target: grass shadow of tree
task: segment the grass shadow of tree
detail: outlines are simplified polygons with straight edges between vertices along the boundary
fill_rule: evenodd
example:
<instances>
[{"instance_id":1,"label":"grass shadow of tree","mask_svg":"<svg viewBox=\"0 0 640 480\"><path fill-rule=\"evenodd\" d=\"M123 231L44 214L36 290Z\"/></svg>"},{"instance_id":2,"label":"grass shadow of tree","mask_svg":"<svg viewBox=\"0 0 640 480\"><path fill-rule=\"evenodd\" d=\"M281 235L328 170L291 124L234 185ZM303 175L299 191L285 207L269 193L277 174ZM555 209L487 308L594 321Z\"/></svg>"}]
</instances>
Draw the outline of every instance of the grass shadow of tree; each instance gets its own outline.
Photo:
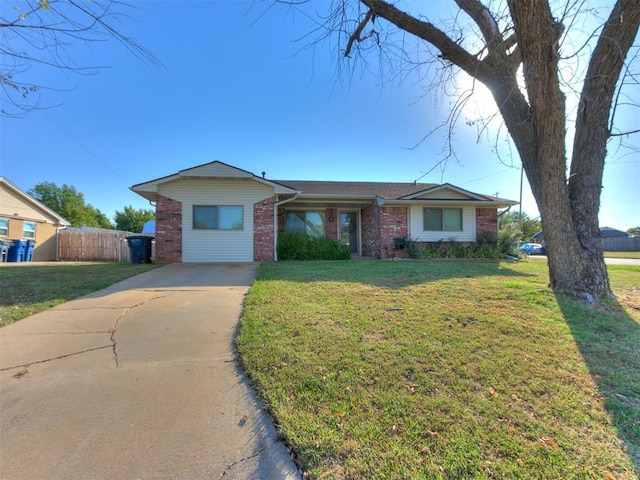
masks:
<instances>
[{"instance_id":1,"label":"grass shadow of tree","mask_svg":"<svg viewBox=\"0 0 640 480\"><path fill-rule=\"evenodd\" d=\"M625 449L640 472L640 314L635 318L628 312L635 310L638 306L631 306L627 311L622 304L612 299L595 308L587 306L573 297L561 294L556 294L558 304L569 327L584 360L604 400L605 407L622 443L621 447Z\"/></svg>"},{"instance_id":2,"label":"grass shadow of tree","mask_svg":"<svg viewBox=\"0 0 640 480\"><path fill-rule=\"evenodd\" d=\"M338 280L344 282L362 283L387 289L398 289L410 285L414 285L454 278L471 278L496 276L505 277L532 277L531 274L520 272L509 268L509 263L494 260L474 259L433 259L429 260L384 261L380 260L362 261L289 261L278 264L264 264L260 266L259 276L263 279L283 279L296 282L313 282Z\"/></svg>"}]
</instances>

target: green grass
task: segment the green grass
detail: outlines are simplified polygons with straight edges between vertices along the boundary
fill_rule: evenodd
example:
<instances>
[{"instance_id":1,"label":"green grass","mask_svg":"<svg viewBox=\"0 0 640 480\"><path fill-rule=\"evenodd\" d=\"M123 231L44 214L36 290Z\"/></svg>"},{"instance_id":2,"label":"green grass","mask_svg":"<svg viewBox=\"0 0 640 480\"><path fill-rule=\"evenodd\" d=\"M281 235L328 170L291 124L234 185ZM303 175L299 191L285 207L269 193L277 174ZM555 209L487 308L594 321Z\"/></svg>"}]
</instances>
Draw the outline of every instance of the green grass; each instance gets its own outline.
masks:
<instances>
[{"instance_id":1,"label":"green grass","mask_svg":"<svg viewBox=\"0 0 640 480\"><path fill-rule=\"evenodd\" d=\"M640 259L640 252L622 252L606 251L605 253L604 251L604 256L608 258L623 258L636 259Z\"/></svg>"},{"instance_id":2,"label":"green grass","mask_svg":"<svg viewBox=\"0 0 640 480\"><path fill-rule=\"evenodd\" d=\"M633 479L640 473L640 267L609 267L611 282L620 298L594 309L548 290L547 267L543 263L435 260L424 262L288 262L260 265L258 276L247 297L237 343L242 365L255 383L281 434L294 450L309 479Z\"/></svg>"},{"instance_id":3,"label":"green grass","mask_svg":"<svg viewBox=\"0 0 640 480\"><path fill-rule=\"evenodd\" d=\"M158 266L147 264L137 265L126 263L58 263L60 264L41 265L35 264L31 265L7 266L0 267L0 283L2 290L0 297L0 327L4 326L72 299L101 289L132 276L149 270Z\"/></svg>"}]
</instances>

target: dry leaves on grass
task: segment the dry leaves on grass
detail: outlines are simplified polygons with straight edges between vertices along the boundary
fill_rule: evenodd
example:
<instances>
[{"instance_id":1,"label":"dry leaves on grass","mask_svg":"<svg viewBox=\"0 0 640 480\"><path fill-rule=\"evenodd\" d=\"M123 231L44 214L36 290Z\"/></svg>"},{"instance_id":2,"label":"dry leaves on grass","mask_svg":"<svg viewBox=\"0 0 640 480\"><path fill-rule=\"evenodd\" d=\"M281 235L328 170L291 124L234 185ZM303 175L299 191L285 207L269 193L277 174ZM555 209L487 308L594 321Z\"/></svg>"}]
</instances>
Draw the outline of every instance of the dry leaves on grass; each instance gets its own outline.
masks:
<instances>
[{"instance_id":1,"label":"dry leaves on grass","mask_svg":"<svg viewBox=\"0 0 640 480\"><path fill-rule=\"evenodd\" d=\"M539 443L545 446L552 446L556 444L556 443L553 439L549 437L543 436L544 437L540 437L537 439L538 443Z\"/></svg>"}]
</instances>

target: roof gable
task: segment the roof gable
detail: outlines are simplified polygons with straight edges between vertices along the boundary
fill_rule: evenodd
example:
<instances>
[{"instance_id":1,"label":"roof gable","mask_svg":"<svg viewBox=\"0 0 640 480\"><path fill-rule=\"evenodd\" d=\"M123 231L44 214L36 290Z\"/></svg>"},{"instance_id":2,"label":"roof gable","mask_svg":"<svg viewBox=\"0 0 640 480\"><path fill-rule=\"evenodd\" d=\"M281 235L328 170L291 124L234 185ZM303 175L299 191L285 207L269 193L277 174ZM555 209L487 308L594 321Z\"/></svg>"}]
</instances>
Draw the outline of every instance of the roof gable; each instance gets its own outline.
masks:
<instances>
[{"instance_id":1,"label":"roof gable","mask_svg":"<svg viewBox=\"0 0 640 480\"><path fill-rule=\"evenodd\" d=\"M171 182L187 178L233 179L242 180L251 180L268 185L274 188L274 193L287 194L295 193L295 191L287 187L257 176L252 173L229 165L219 161L214 161L209 163L181 170L175 174L134 185L130 189L151 201L154 201L159 186Z\"/></svg>"},{"instance_id":2,"label":"roof gable","mask_svg":"<svg viewBox=\"0 0 640 480\"><path fill-rule=\"evenodd\" d=\"M461 200L488 201L487 197L454 186L448 183L440 185L436 185L427 189L402 197L402 199L411 200Z\"/></svg>"},{"instance_id":3,"label":"roof gable","mask_svg":"<svg viewBox=\"0 0 640 480\"><path fill-rule=\"evenodd\" d=\"M19 188L4 177L0 177L0 186L14 197L24 204L37 211L51 222L58 225L69 226L70 222L65 219L52 210ZM0 212L1 213L9 216L13 216L13 212Z\"/></svg>"},{"instance_id":4,"label":"roof gable","mask_svg":"<svg viewBox=\"0 0 640 480\"><path fill-rule=\"evenodd\" d=\"M182 177L204 177L227 178L252 178L255 176L250 172L231 166L219 161L216 161L186 169L179 171L178 174Z\"/></svg>"}]
</instances>

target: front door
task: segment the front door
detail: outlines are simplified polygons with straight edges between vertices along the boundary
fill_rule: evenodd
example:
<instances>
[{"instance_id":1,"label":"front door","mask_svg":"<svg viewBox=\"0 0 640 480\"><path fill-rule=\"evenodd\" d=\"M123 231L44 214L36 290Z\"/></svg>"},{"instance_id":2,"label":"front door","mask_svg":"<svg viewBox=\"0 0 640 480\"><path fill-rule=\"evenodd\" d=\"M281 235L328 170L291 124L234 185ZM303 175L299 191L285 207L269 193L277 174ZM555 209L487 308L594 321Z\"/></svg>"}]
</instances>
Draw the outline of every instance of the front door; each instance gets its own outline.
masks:
<instances>
[{"instance_id":1,"label":"front door","mask_svg":"<svg viewBox=\"0 0 640 480\"><path fill-rule=\"evenodd\" d=\"M356 211L352 212L341 212L339 216L340 222L340 241L345 244L350 246L351 253L358 253L358 229L357 220L358 216Z\"/></svg>"}]
</instances>

